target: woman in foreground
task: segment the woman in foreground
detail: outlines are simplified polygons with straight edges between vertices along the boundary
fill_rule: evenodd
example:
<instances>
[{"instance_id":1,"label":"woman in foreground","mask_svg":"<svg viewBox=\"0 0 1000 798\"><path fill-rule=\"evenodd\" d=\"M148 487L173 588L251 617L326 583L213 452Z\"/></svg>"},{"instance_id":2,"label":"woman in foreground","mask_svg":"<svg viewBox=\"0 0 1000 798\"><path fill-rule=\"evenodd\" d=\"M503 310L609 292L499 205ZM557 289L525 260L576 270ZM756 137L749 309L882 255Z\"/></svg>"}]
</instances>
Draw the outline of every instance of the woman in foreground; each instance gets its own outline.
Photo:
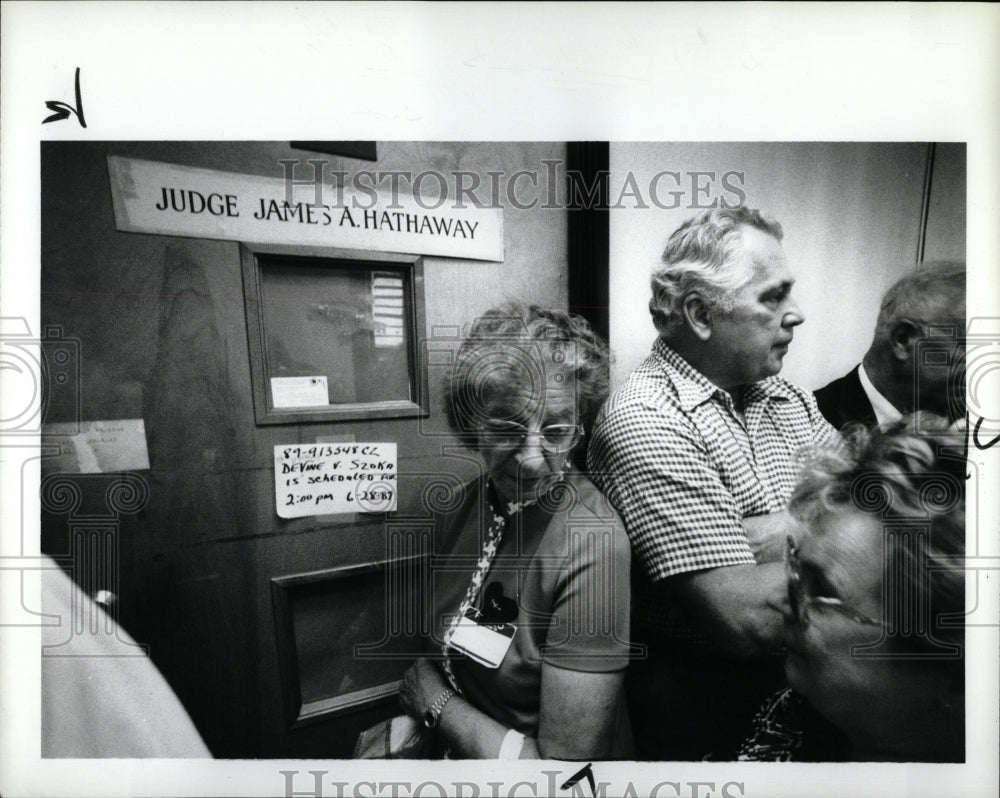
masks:
<instances>
[{"instance_id":1,"label":"woman in foreground","mask_svg":"<svg viewBox=\"0 0 1000 798\"><path fill-rule=\"evenodd\" d=\"M740 760L955 762L964 760L964 512L965 462L962 436L948 431L946 421L925 417L904 420L884 430L857 431L851 456L833 453L817 461L795 490L789 508L804 526L796 541L789 538L787 554L788 594L784 607L787 653L785 671L791 688L776 695L760 710L754 735L742 746Z\"/></svg>"},{"instance_id":2,"label":"woman in foreground","mask_svg":"<svg viewBox=\"0 0 1000 798\"><path fill-rule=\"evenodd\" d=\"M623 693L623 673L628 660L629 544L619 517L588 479L572 466L571 456L608 392L608 349L583 320L560 311L511 304L488 312L474 323L457 356L446 390L448 422L465 444L480 454L486 467L482 478L465 485L455 509L437 518L433 568L433 655L418 660L405 676L399 693L404 710L434 729L452 758L522 758L595 759L630 758L632 746Z\"/></svg>"}]
</instances>

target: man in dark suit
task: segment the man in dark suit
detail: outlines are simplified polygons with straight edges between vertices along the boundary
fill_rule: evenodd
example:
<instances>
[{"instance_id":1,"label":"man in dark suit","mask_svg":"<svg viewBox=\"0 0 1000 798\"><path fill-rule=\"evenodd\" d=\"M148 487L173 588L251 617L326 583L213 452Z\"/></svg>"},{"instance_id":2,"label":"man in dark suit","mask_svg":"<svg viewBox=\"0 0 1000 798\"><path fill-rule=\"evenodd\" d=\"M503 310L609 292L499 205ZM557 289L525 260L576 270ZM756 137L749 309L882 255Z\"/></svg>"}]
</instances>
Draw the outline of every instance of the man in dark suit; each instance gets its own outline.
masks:
<instances>
[{"instance_id":1,"label":"man in dark suit","mask_svg":"<svg viewBox=\"0 0 1000 798\"><path fill-rule=\"evenodd\" d=\"M895 283L883 298L873 340L861 363L844 376L814 392L820 411L838 430L853 422L869 425L886 423L917 410L930 411L953 421L965 415L965 264L956 262L930 262L921 265Z\"/></svg>"}]
</instances>

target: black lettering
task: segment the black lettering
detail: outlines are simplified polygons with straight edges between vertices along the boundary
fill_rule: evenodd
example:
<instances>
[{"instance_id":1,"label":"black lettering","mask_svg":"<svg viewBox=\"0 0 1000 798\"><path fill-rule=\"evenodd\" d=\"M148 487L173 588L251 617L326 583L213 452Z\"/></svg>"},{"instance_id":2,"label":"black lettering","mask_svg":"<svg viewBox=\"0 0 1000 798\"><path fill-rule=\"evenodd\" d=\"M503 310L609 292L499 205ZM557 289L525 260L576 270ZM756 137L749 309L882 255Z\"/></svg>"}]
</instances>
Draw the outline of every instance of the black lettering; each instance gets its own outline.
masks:
<instances>
[{"instance_id":1,"label":"black lettering","mask_svg":"<svg viewBox=\"0 0 1000 798\"><path fill-rule=\"evenodd\" d=\"M215 193L211 193L207 199L207 209L211 215L216 216L222 215L224 211L224 201L222 195Z\"/></svg>"},{"instance_id":2,"label":"black lettering","mask_svg":"<svg viewBox=\"0 0 1000 798\"><path fill-rule=\"evenodd\" d=\"M286 199L283 204L284 215L279 217L281 220L286 222L293 218L301 223L302 220L302 214L301 203L295 203L294 206L290 205Z\"/></svg>"},{"instance_id":3,"label":"black lettering","mask_svg":"<svg viewBox=\"0 0 1000 798\"><path fill-rule=\"evenodd\" d=\"M183 191L179 192L180 202L180 207L178 207L177 202L178 193L176 189L172 188L170 190L170 207L177 212L183 212L186 208L186 198Z\"/></svg>"},{"instance_id":4,"label":"black lettering","mask_svg":"<svg viewBox=\"0 0 1000 798\"><path fill-rule=\"evenodd\" d=\"M189 190L188 195L190 210L191 214L200 214L206 209L206 201L204 196L197 191ZM196 199L199 204L197 208L195 207Z\"/></svg>"}]
</instances>

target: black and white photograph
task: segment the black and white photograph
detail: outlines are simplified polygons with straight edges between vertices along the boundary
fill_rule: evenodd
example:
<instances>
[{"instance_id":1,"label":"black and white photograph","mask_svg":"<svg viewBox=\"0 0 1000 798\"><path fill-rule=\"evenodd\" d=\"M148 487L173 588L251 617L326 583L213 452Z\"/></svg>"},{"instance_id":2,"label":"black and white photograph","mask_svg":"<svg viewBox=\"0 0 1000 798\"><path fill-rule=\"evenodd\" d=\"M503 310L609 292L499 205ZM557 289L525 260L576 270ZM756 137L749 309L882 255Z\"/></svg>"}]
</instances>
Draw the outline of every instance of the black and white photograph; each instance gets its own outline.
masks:
<instances>
[{"instance_id":1,"label":"black and white photograph","mask_svg":"<svg viewBox=\"0 0 1000 798\"><path fill-rule=\"evenodd\" d=\"M889 80L906 69L861 41L874 84L847 116L784 71L812 65L833 92L837 70L793 40L779 62L756 43L808 32L828 59L848 37L823 25L831 6L791 23L780 9L710 5L703 21L686 5L628 4L606 42L637 47L622 58L565 54L600 38L617 5L516 4L537 27L508 53L495 34L518 30L501 5L320 3L282 18L280 4L122 5L117 58L62 55L25 87L12 88L11 67L38 70L58 51L23 52L39 35L97 18L105 3L64 3L65 19L34 3L4 9L2 312L3 582L0 715L4 795L712 796L997 794L997 440L996 175L995 76L980 74L941 121L928 110L974 68L952 64L963 41L976 66L997 60L977 30L998 31L1000 16L987 7L880 5L844 17L854 33L909 19L889 42L925 90ZM205 82L195 103L142 117L141 81L110 76L136 49L136 31L190 22L202 42L226 24L231 65ZM322 60L301 42L280 42L298 61L248 46L309 22L317 41L355 59L327 78L358 84L322 98L292 74ZM642 13L675 39L680 25L743 74L715 67L705 88L680 65L692 52L658 53ZM407 72L410 92L392 84L414 20L467 36ZM220 56L187 48L179 85L161 63L147 77L174 104ZM259 121L236 118L257 80L265 112L286 116ZM803 108L752 76L788 80ZM216 127L218 102L237 115ZM449 85L444 64L467 70ZM370 48L339 34L375 36ZM543 26L563 13L567 32Z\"/></svg>"}]
</instances>

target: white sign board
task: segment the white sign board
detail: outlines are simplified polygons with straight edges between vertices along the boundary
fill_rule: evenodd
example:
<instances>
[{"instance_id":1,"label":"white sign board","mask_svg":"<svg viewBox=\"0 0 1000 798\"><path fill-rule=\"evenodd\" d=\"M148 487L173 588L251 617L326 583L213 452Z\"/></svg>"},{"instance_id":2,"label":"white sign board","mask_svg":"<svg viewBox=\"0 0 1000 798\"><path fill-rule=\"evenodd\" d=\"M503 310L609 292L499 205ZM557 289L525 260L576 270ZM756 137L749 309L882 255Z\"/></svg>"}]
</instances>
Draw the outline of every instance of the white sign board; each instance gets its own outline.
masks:
<instances>
[{"instance_id":1,"label":"white sign board","mask_svg":"<svg viewBox=\"0 0 1000 798\"><path fill-rule=\"evenodd\" d=\"M397 443L326 443L279 445L274 447L276 511L280 518L296 518L317 515L363 512L378 513L395 511L397 503Z\"/></svg>"},{"instance_id":2,"label":"white sign board","mask_svg":"<svg viewBox=\"0 0 1000 798\"><path fill-rule=\"evenodd\" d=\"M447 197L430 199L404 192L400 186L390 194L377 189L378 172L364 172L371 177L363 182L333 183L319 174L319 184L306 180L300 172L314 173L306 155L289 180L203 169L108 155L108 164L117 230L124 231L269 244L329 247L429 255L476 260L503 261L503 214L501 208L479 208Z\"/></svg>"},{"instance_id":3,"label":"white sign board","mask_svg":"<svg viewBox=\"0 0 1000 798\"><path fill-rule=\"evenodd\" d=\"M52 423L42 425L43 445L59 444L60 449L59 456L43 458L42 468L47 473L109 473L134 470L146 470L150 469L143 419L122 419L118 420L96 420L77 423Z\"/></svg>"}]
</instances>

